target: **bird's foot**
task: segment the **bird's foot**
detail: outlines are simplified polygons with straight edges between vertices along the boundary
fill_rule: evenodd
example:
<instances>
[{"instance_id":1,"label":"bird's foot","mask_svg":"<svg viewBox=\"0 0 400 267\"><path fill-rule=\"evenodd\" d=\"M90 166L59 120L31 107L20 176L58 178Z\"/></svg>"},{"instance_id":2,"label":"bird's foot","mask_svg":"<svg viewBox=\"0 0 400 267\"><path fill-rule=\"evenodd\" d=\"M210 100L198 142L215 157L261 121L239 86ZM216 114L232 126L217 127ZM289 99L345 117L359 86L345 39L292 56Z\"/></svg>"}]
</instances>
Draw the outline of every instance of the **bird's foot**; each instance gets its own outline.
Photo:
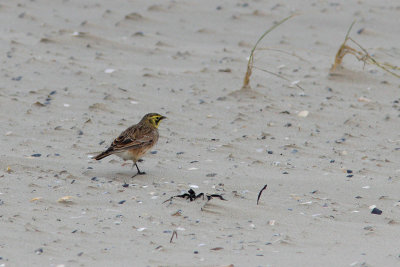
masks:
<instances>
[{"instance_id":1,"label":"bird's foot","mask_svg":"<svg viewBox=\"0 0 400 267\"><path fill-rule=\"evenodd\" d=\"M136 177L138 175L143 175L147 173L145 172L140 171L138 172L134 175L130 178L132 178Z\"/></svg>"}]
</instances>

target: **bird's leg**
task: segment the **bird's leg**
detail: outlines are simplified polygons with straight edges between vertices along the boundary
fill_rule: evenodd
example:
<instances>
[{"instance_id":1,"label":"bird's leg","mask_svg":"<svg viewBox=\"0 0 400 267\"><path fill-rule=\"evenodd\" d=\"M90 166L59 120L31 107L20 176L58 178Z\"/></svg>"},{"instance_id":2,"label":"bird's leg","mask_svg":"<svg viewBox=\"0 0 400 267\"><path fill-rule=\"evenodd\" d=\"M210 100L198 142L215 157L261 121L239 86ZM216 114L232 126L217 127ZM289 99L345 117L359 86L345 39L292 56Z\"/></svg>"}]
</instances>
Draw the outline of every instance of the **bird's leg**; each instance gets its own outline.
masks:
<instances>
[{"instance_id":1,"label":"bird's leg","mask_svg":"<svg viewBox=\"0 0 400 267\"><path fill-rule=\"evenodd\" d=\"M136 162L134 162L134 167L135 165L137 169L137 173L136 174L132 176L132 178L136 176L137 175L142 175L146 173L141 171L140 170ZM133 169L133 166L132 167Z\"/></svg>"}]
</instances>

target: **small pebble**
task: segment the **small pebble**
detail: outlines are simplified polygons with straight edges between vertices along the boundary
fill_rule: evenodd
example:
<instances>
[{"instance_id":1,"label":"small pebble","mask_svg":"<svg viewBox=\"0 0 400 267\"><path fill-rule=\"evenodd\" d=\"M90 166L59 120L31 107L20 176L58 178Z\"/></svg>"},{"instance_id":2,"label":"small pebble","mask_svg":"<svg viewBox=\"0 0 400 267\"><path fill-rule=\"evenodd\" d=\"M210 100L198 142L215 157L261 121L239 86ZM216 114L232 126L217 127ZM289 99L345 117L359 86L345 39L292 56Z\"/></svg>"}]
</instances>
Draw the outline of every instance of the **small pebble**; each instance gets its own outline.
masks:
<instances>
[{"instance_id":1,"label":"small pebble","mask_svg":"<svg viewBox=\"0 0 400 267\"><path fill-rule=\"evenodd\" d=\"M381 215L382 214L382 210L381 210L377 208L373 208L371 212L372 214Z\"/></svg>"},{"instance_id":2,"label":"small pebble","mask_svg":"<svg viewBox=\"0 0 400 267\"><path fill-rule=\"evenodd\" d=\"M116 71L115 70L115 69L108 68L110 69L106 69L104 72L108 74L110 74Z\"/></svg>"},{"instance_id":3,"label":"small pebble","mask_svg":"<svg viewBox=\"0 0 400 267\"><path fill-rule=\"evenodd\" d=\"M336 140L335 139L335 143L339 143L337 144L345 142L347 140L345 138L341 138Z\"/></svg>"},{"instance_id":4,"label":"small pebble","mask_svg":"<svg viewBox=\"0 0 400 267\"><path fill-rule=\"evenodd\" d=\"M141 31L137 31L139 32L134 33L134 36L144 36L144 33Z\"/></svg>"},{"instance_id":5,"label":"small pebble","mask_svg":"<svg viewBox=\"0 0 400 267\"><path fill-rule=\"evenodd\" d=\"M309 111L305 110L302 111L298 113L298 117L307 117L309 115Z\"/></svg>"},{"instance_id":6,"label":"small pebble","mask_svg":"<svg viewBox=\"0 0 400 267\"><path fill-rule=\"evenodd\" d=\"M22 78L22 76L16 76L18 77L13 77L12 80L16 81L20 81Z\"/></svg>"},{"instance_id":7,"label":"small pebble","mask_svg":"<svg viewBox=\"0 0 400 267\"><path fill-rule=\"evenodd\" d=\"M118 204L123 204L127 201L125 200L121 200L123 201L119 201Z\"/></svg>"},{"instance_id":8,"label":"small pebble","mask_svg":"<svg viewBox=\"0 0 400 267\"><path fill-rule=\"evenodd\" d=\"M39 255L43 253L43 249L41 248L37 249L34 251L37 255Z\"/></svg>"},{"instance_id":9,"label":"small pebble","mask_svg":"<svg viewBox=\"0 0 400 267\"><path fill-rule=\"evenodd\" d=\"M35 153L37 154L33 154L30 156L35 157L41 157L41 154L39 153Z\"/></svg>"}]
</instances>

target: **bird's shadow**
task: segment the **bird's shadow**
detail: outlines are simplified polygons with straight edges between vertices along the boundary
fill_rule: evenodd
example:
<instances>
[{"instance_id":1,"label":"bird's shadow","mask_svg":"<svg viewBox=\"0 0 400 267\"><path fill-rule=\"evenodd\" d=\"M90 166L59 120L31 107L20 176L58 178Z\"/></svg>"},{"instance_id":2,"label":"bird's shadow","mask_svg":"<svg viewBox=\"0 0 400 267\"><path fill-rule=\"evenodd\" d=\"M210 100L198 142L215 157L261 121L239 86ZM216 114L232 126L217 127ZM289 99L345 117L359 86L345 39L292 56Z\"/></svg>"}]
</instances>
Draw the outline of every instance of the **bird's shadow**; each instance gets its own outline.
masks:
<instances>
[{"instance_id":1,"label":"bird's shadow","mask_svg":"<svg viewBox=\"0 0 400 267\"><path fill-rule=\"evenodd\" d=\"M112 181L119 182L124 184L128 183L133 183L143 181L148 178L150 174L144 173L146 174L138 174L136 168L128 168L125 170L121 171L121 169L116 170L115 168L109 169L92 167L92 168L85 171L84 175L93 181Z\"/></svg>"}]
</instances>

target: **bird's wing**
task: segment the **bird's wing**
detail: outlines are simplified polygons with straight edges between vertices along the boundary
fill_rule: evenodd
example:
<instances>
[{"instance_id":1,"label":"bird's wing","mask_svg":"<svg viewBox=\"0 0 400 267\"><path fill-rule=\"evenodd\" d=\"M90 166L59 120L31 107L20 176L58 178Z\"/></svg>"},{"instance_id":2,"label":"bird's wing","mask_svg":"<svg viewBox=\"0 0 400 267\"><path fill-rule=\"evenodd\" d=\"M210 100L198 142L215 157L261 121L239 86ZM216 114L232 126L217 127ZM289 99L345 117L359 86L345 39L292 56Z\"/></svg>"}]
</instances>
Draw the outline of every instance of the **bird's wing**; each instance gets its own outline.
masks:
<instances>
[{"instance_id":1,"label":"bird's wing","mask_svg":"<svg viewBox=\"0 0 400 267\"><path fill-rule=\"evenodd\" d=\"M109 149L112 149L113 152L117 152L127 150L127 149L138 148L152 144L154 141L154 135L151 131L151 130L146 131L148 130L141 128L128 128L127 130L122 133L121 134L121 135L114 140Z\"/></svg>"},{"instance_id":2,"label":"bird's wing","mask_svg":"<svg viewBox=\"0 0 400 267\"><path fill-rule=\"evenodd\" d=\"M153 137L149 136L143 136L142 138L138 139L127 138L121 139L116 138L110 147L114 152L118 152L123 151L129 149L138 148L149 145L154 142Z\"/></svg>"}]
</instances>

